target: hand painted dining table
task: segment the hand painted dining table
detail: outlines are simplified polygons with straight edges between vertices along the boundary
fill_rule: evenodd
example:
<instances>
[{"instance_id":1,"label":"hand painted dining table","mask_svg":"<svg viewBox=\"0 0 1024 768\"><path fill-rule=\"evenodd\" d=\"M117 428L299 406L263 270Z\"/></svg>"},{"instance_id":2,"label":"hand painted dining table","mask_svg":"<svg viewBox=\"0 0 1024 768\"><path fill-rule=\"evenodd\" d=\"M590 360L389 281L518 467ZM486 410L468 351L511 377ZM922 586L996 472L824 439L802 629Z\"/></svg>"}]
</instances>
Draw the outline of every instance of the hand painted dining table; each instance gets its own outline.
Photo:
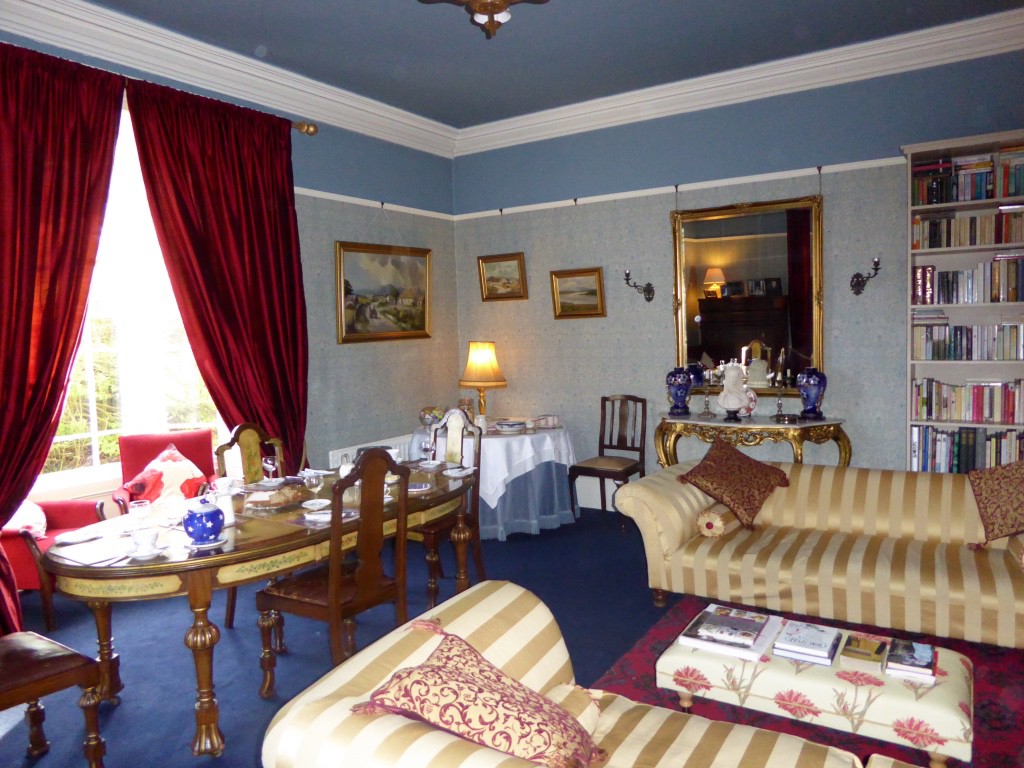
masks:
<instances>
[{"instance_id":1,"label":"hand painted dining table","mask_svg":"<svg viewBox=\"0 0 1024 768\"><path fill-rule=\"evenodd\" d=\"M101 678L99 692L103 700L117 705L123 685L119 671L119 659L112 642L112 607L114 603L187 595L193 620L184 637L184 645L192 651L196 673L195 733L191 746L193 755L222 755L226 742L219 726L219 710L214 690L212 653L220 637L220 629L209 617L212 592L274 577L328 559L330 528L327 524L311 525L306 522L300 502L255 511L240 499L236 503L235 524L224 529L221 546L210 549L194 549L178 521L165 517L158 521L160 555L142 563L131 558L130 515L111 518L79 530L80 543L56 544L45 553L44 567L55 576L56 589L68 597L85 602L95 617ZM430 491L408 496L408 524L410 528L453 514L458 518L451 536L456 556L456 592L469 588L467 552L471 533L465 521L463 498L469 499L475 481L473 475L458 479L446 477L441 471L418 471L418 462L411 462L410 482L430 483ZM343 546L347 551L355 547L358 519L344 522ZM393 537L397 528L394 503L385 506L385 537ZM329 499L337 473L332 474L319 495Z\"/></svg>"}]
</instances>

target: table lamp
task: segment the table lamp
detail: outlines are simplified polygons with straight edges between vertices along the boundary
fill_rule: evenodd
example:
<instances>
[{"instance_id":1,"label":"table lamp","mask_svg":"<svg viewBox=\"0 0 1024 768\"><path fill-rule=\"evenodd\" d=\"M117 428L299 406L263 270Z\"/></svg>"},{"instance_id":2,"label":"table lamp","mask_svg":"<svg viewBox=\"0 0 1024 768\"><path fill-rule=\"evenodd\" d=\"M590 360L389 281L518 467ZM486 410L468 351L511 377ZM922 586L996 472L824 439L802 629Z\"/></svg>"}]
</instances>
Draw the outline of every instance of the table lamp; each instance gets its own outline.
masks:
<instances>
[{"instance_id":1,"label":"table lamp","mask_svg":"<svg viewBox=\"0 0 1024 768\"><path fill-rule=\"evenodd\" d=\"M706 289L715 291L718 297L721 298L721 287L725 282L725 278L723 270L717 267L707 269L704 279L704 284Z\"/></svg>"},{"instance_id":2,"label":"table lamp","mask_svg":"<svg viewBox=\"0 0 1024 768\"><path fill-rule=\"evenodd\" d=\"M475 388L478 393L478 415L486 415L486 389L506 387L507 382L496 360L495 345L493 341L470 341L467 364L459 382L460 387L467 388Z\"/></svg>"}]
</instances>

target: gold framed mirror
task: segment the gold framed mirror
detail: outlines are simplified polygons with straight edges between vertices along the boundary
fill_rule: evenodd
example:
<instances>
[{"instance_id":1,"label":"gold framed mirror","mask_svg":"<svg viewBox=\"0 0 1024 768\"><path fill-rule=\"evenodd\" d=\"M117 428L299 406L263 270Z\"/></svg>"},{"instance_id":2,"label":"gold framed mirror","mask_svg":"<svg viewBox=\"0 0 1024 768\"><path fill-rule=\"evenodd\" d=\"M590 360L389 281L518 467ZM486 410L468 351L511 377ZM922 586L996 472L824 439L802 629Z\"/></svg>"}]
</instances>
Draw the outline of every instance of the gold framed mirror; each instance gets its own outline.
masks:
<instances>
[{"instance_id":1,"label":"gold framed mirror","mask_svg":"<svg viewBox=\"0 0 1024 768\"><path fill-rule=\"evenodd\" d=\"M747 382L758 393L779 393L778 377L788 375L789 382L808 365L823 369L822 196L807 197L695 210L676 210L671 213L675 259L675 318L678 367L702 361L708 368L733 359L748 363L757 358L767 361L768 383ZM796 394L791 385L784 393Z\"/></svg>"}]
</instances>

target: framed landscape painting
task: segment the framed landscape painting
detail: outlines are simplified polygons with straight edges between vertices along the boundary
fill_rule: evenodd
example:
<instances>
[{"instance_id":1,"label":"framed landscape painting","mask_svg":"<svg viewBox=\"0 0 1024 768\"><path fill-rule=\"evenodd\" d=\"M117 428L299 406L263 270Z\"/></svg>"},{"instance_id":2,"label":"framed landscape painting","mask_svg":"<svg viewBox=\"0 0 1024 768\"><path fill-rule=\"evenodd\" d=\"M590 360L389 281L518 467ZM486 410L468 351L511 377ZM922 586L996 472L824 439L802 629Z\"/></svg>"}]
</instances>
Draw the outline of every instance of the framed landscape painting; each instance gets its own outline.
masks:
<instances>
[{"instance_id":1,"label":"framed landscape painting","mask_svg":"<svg viewBox=\"0 0 1024 768\"><path fill-rule=\"evenodd\" d=\"M528 289L525 277L524 254L520 252L478 257L481 294L482 301L490 301L524 299L528 299Z\"/></svg>"},{"instance_id":2,"label":"framed landscape painting","mask_svg":"<svg viewBox=\"0 0 1024 768\"><path fill-rule=\"evenodd\" d=\"M586 269L551 271L551 278L554 318L561 319L602 317L606 316L603 286L603 269L599 267Z\"/></svg>"},{"instance_id":3,"label":"framed landscape painting","mask_svg":"<svg viewBox=\"0 0 1024 768\"><path fill-rule=\"evenodd\" d=\"M431 249L336 241L337 322L338 344L410 338L426 338L430 336L430 321Z\"/></svg>"}]
</instances>

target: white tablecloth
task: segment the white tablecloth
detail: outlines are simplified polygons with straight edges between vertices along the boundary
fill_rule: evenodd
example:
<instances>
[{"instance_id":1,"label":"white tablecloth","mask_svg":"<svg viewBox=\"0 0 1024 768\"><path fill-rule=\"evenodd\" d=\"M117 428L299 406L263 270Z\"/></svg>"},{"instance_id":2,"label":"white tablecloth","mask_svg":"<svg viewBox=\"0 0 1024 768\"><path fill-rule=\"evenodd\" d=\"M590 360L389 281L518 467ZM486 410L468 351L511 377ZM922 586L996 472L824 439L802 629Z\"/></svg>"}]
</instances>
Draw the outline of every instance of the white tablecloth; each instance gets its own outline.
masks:
<instances>
[{"instance_id":1,"label":"white tablecloth","mask_svg":"<svg viewBox=\"0 0 1024 768\"><path fill-rule=\"evenodd\" d=\"M568 490L568 467L576 461L572 445L564 428L538 429L533 433L516 435L487 435L482 438L480 531L482 537L504 540L509 533L538 533L541 528L551 528L575 520L575 510L570 509ZM421 444L423 437L418 429L411 441L409 458L422 458ZM443 455L444 437L439 435L437 455Z\"/></svg>"}]
</instances>

